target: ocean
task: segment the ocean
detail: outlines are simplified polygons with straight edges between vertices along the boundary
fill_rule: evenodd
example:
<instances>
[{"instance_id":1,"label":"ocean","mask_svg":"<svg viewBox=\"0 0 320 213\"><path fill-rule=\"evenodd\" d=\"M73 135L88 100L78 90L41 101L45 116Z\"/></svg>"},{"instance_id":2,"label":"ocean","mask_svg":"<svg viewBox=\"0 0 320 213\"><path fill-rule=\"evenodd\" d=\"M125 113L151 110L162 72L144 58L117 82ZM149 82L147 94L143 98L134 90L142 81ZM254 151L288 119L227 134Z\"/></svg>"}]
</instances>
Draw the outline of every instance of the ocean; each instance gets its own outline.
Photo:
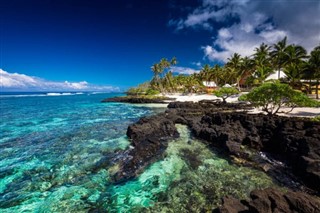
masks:
<instances>
[{"instance_id":1,"label":"ocean","mask_svg":"<svg viewBox=\"0 0 320 213\"><path fill-rule=\"evenodd\" d=\"M162 108L158 108L122 103L99 103L102 99L123 94L105 93L59 93L0 93L0 212L132 212L179 212L209 210L219 205L222 196L230 194L239 198L245 198L251 190L275 185L272 180L262 172L245 167L240 167L221 157L212 150L208 149L201 141L194 139L186 126L177 125L181 137L170 143L164 158L152 164L140 175L136 178L117 185L113 184L109 181L109 166L101 167L100 161L110 162L116 151L128 149L130 143L126 136L127 127L141 117L150 115L166 110Z\"/></svg>"}]
</instances>

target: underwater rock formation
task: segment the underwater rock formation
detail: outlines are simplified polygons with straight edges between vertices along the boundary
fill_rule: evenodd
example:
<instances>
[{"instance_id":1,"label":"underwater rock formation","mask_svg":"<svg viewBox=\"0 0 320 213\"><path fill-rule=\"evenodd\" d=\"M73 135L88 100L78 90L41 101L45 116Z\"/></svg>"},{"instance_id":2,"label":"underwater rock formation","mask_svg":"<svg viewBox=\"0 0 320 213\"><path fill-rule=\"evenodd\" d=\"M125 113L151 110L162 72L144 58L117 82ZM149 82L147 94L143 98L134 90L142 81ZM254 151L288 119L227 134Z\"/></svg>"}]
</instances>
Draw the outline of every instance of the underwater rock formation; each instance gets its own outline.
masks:
<instances>
[{"instance_id":1,"label":"underwater rock formation","mask_svg":"<svg viewBox=\"0 0 320 213\"><path fill-rule=\"evenodd\" d=\"M319 193L320 189L320 146L320 123L313 122L308 119L274 116L269 116L261 114L250 114L234 111L244 111L252 107L244 104L222 104L218 102L208 101L202 101L198 103L186 102L176 102L170 103L166 112L147 118L142 118L139 122L128 127L127 134L134 148L126 152L125 157L120 160L120 164L119 171L112 177L116 182L134 177L146 166L158 159L166 148L168 139L179 135L174 126L177 123L188 125L195 137L203 139L212 146L219 147L231 154L239 157L251 160L248 155L244 146L251 148L255 150L270 153L280 161L291 167L293 173L301 178L305 184Z\"/></svg>"},{"instance_id":2,"label":"underwater rock formation","mask_svg":"<svg viewBox=\"0 0 320 213\"><path fill-rule=\"evenodd\" d=\"M243 145L247 146L256 150L271 153L290 166L295 174L301 177L305 184L314 189L320 192L320 124L306 119L275 116L270 116L259 114L231 113L214 113L203 116L199 122L192 122L191 129L196 137L204 139L212 144L223 148L230 153L239 157L247 158Z\"/></svg>"},{"instance_id":3,"label":"underwater rock formation","mask_svg":"<svg viewBox=\"0 0 320 213\"><path fill-rule=\"evenodd\" d=\"M155 161L165 150L167 143L168 139L180 137L178 133L174 123L166 117L164 113L161 113L157 115L145 118L141 118L138 122L129 126L127 130L127 136L131 139L131 143L133 148L128 150L123 157L119 159L120 161L118 165L120 169L112 177L115 182L120 182L136 176L140 172L148 165Z\"/></svg>"},{"instance_id":4,"label":"underwater rock formation","mask_svg":"<svg viewBox=\"0 0 320 213\"><path fill-rule=\"evenodd\" d=\"M250 200L239 200L234 198L230 196L224 197L222 206L212 212L219 213L227 213L250 212L271 212L269 213L278 212L284 212L288 213L293 212L300 212L311 213L320 212L320 200L317 198L306 194L301 192L295 192L291 191L283 192L273 188L269 188L262 190L255 190L250 193Z\"/></svg>"}]
</instances>

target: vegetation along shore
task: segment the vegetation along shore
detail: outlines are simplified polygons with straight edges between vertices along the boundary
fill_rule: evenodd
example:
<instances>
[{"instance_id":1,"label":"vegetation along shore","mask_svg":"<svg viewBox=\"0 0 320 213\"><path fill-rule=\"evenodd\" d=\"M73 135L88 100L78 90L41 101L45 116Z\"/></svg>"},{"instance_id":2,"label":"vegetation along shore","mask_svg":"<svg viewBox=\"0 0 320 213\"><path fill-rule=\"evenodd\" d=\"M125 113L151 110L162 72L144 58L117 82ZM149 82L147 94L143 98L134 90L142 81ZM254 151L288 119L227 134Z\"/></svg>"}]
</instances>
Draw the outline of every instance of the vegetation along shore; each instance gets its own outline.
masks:
<instances>
[{"instance_id":1,"label":"vegetation along shore","mask_svg":"<svg viewBox=\"0 0 320 213\"><path fill-rule=\"evenodd\" d=\"M251 57L242 57L238 54L234 54L224 66L217 65L213 66L205 65L200 72L189 75L173 75L169 68L177 63L176 57L170 60L164 59L152 66L154 76L150 82L146 82L134 88L128 89L127 96L107 99L102 102L157 103L169 103L166 112L149 117L142 118L136 123L129 126L127 130L127 135L131 141L132 149L118 153L121 157L113 162L112 179L116 184L137 177L152 163L164 157L167 148L173 139L180 137L175 125L180 124L185 125L189 128L193 137L199 139L207 146L214 150L219 150L220 154L230 161L240 166L255 168L264 172L272 178L283 189L269 188L253 190L248 198L242 199L234 198L232 194L220 197L221 201L219 205L211 210L218 212L320 212L320 206L320 116L319 88L320 70L320 46L315 47L309 56L303 47L292 44L288 45L285 38L272 46L262 44L255 50L255 54ZM190 165L197 167L199 161L197 152L191 153L187 157ZM306 111L299 114L302 118L292 116L277 116L288 115L296 110ZM204 199L210 199L210 194L215 192L203 190ZM272 73L276 76L271 79Z\"/></svg>"}]
</instances>

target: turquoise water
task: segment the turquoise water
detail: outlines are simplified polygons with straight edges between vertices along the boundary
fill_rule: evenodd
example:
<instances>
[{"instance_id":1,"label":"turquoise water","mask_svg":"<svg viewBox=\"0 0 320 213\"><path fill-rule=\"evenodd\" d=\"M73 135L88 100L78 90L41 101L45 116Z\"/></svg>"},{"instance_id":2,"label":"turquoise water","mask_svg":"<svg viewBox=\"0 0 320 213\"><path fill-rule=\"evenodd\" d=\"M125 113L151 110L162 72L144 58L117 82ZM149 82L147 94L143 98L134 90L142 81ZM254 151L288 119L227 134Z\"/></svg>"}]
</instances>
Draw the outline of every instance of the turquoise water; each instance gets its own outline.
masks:
<instances>
[{"instance_id":1,"label":"turquoise water","mask_svg":"<svg viewBox=\"0 0 320 213\"><path fill-rule=\"evenodd\" d=\"M116 166L110 168L108 164L115 155L116 151L126 149L129 143L125 135L128 125L138 120L139 117L152 114L165 109L157 109L118 103L100 103L101 99L116 94L94 94L56 95L44 96L0 97L1 124L0 149L0 212L87 212L91 210L99 210L105 212L193 212L212 209L218 205L222 196L229 194L243 199L253 188L262 188L274 185L269 177L263 173L252 169L236 166L219 157L202 143L191 138L189 130L185 126L177 125L181 137L171 142L163 159L151 165L138 178L126 182L120 185L114 185L109 182L109 173L114 172Z\"/></svg>"},{"instance_id":2,"label":"turquoise water","mask_svg":"<svg viewBox=\"0 0 320 213\"><path fill-rule=\"evenodd\" d=\"M132 106L128 104L106 103L99 103L102 99L116 94L81 94L77 95L45 96L0 97L0 104L1 119L0 128L1 132L0 139L0 212L86 212L86 209L94 207L96 201L105 190L108 184L108 173L106 168L93 172L97 167L97 163L102 160L108 162L108 156L117 150L126 148L129 143L125 135L127 126L142 116L153 114L154 110L150 108Z\"/></svg>"}]
</instances>

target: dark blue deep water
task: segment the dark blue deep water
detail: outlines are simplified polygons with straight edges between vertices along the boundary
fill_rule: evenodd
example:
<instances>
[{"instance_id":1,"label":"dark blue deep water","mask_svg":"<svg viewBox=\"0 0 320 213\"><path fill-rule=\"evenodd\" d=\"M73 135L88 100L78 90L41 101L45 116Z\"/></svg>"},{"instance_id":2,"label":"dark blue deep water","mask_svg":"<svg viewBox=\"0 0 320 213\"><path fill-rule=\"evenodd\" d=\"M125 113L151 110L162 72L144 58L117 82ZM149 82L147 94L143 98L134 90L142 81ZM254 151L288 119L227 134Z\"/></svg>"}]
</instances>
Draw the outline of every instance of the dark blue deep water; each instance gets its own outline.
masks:
<instances>
[{"instance_id":1,"label":"dark blue deep water","mask_svg":"<svg viewBox=\"0 0 320 213\"><path fill-rule=\"evenodd\" d=\"M62 94L52 93L22 94L12 93L0 96L0 111L1 115L0 132L0 212L87 212L98 208L100 212L139 212L143 211L158 212L184 212L191 211L195 212L205 209L211 209L219 204L221 196L230 194L240 198L245 197L253 188L261 188L273 185L272 180L263 173L252 169L236 166L221 158L207 148L203 143L191 139L189 130L184 126L177 126L181 137L170 144L163 159L153 164L137 178L120 185L112 185L109 181L109 173L116 171L116 166L98 168L99 162L103 159L108 161L108 156L115 151L128 148L129 144L125 134L128 125L136 121L143 116L150 115L165 109L118 103L99 103L104 98L114 96L118 94L95 94L91 93L75 94L66 93ZM198 167L194 168L191 161L196 159Z\"/></svg>"}]
</instances>

